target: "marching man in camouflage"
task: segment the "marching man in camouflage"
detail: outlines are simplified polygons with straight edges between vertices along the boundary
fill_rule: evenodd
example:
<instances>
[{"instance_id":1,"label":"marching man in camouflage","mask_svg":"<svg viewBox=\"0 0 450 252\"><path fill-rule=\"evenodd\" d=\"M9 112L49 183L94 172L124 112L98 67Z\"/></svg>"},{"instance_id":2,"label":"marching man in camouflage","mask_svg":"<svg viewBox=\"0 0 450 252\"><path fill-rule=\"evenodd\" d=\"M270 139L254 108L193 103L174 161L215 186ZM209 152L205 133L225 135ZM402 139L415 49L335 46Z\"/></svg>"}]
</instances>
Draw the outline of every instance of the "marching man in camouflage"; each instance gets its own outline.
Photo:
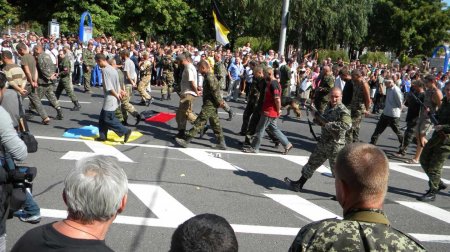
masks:
<instances>
[{"instance_id":1,"label":"marching man in camouflage","mask_svg":"<svg viewBox=\"0 0 450 252\"><path fill-rule=\"evenodd\" d=\"M161 59L162 63L161 84L162 84L161 95L161 100L171 100L171 93L173 92L174 76L174 63L172 57L172 51L168 50L166 54Z\"/></svg>"},{"instance_id":2,"label":"marching man in camouflage","mask_svg":"<svg viewBox=\"0 0 450 252\"><path fill-rule=\"evenodd\" d=\"M281 99L282 104L281 104L283 108L287 109L287 117L290 113L290 110L293 109L297 117L301 117L301 111L299 107L299 106L295 100L291 98L291 92L290 88L292 75L292 68L294 61L294 59L290 58L289 60L288 58L288 63L280 67L280 84L282 88L282 101Z\"/></svg>"},{"instance_id":3,"label":"marching man in camouflage","mask_svg":"<svg viewBox=\"0 0 450 252\"><path fill-rule=\"evenodd\" d=\"M216 53L214 56L215 63L214 66L214 75L218 81L220 85L220 90L224 90L226 86L226 79L227 73L226 68L222 60L222 57L220 53ZM230 121L232 120L235 114L230 107L226 101L224 101L224 105L222 108L229 114L229 118L226 120ZM222 92L219 93L222 95Z\"/></svg>"},{"instance_id":4,"label":"marching man in camouflage","mask_svg":"<svg viewBox=\"0 0 450 252\"><path fill-rule=\"evenodd\" d=\"M207 61L201 60L198 64L198 69L200 73L204 76L203 89L203 105L201 111L199 115L195 121L191 130L186 133L184 138L180 137L176 137L175 139L179 145L186 148L193 137L203 130L206 123L209 120L211 126L218 141L218 143L214 148L224 150L226 149L223 132L220 123L217 110L219 107L223 107L224 102L222 97L220 93L220 88L219 84L217 80L211 72L210 67Z\"/></svg>"},{"instance_id":5,"label":"marching man in camouflage","mask_svg":"<svg viewBox=\"0 0 450 252\"><path fill-rule=\"evenodd\" d=\"M42 45L39 44L34 47L35 57L37 57L38 84L39 85L38 90L39 95L45 95L51 104L57 111L57 115L56 120L63 120L63 114L61 108L53 90L53 81L57 79L57 75L55 67L49 55L44 53Z\"/></svg>"},{"instance_id":6,"label":"marching man in camouflage","mask_svg":"<svg viewBox=\"0 0 450 252\"><path fill-rule=\"evenodd\" d=\"M86 93L92 93L91 88L90 81L91 83L91 77L92 71L95 65L95 61L94 57L95 57L93 49L93 44L92 42L88 42L88 46L82 50L83 70L83 82L84 88Z\"/></svg>"},{"instance_id":7,"label":"marching man in camouflage","mask_svg":"<svg viewBox=\"0 0 450 252\"><path fill-rule=\"evenodd\" d=\"M315 149L312 153L307 163L302 170L302 175L300 179L296 181L293 181L287 177L283 180L295 191L300 191L307 180L311 178L316 169L318 168L328 159L332 173L334 173L335 163L336 157L338 153L345 145L345 134L351 127L351 120L350 113L342 102L342 91L336 87L331 89L329 96L329 103L323 115L320 115L316 110L315 114L316 122L322 126L322 134L318 143Z\"/></svg>"},{"instance_id":8,"label":"marching man in camouflage","mask_svg":"<svg viewBox=\"0 0 450 252\"><path fill-rule=\"evenodd\" d=\"M370 144L354 143L346 146L338 153L335 169L335 186L337 199L343 209L344 220L334 219L327 219L311 223L301 228L290 248L289 252L306 251L425 251L424 247L412 237L392 227L383 210L383 205L388 186L389 164L384 152Z\"/></svg>"},{"instance_id":9,"label":"marching man in camouflage","mask_svg":"<svg viewBox=\"0 0 450 252\"><path fill-rule=\"evenodd\" d=\"M437 192L447 188L447 186L441 179L441 177L443 166L450 154L450 83L447 83L444 88L444 97L437 113L437 117L440 123L434 127L434 132L430 140L425 145L421 155L420 156L420 162L421 166L429 178L429 190L423 195L417 198L420 201L428 202L435 200Z\"/></svg>"},{"instance_id":10,"label":"marching man in camouflage","mask_svg":"<svg viewBox=\"0 0 450 252\"><path fill-rule=\"evenodd\" d=\"M148 106L150 105L153 98L151 96L147 91L147 88L150 84L152 69L152 65L149 59L149 53L145 50L142 54L142 59L139 63L140 75L140 81L137 88L139 93L140 94L144 104L142 104Z\"/></svg>"},{"instance_id":11,"label":"marching man in camouflage","mask_svg":"<svg viewBox=\"0 0 450 252\"><path fill-rule=\"evenodd\" d=\"M320 113L323 113L328 103L329 99L328 100L328 95L330 91L334 86L334 78L332 74L332 72L329 66L325 66L324 68L323 66L322 78L321 78L319 86L315 89L314 94L314 104L317 109Z\"/></svg>"},{"instance_id":12,"label":"marching man in camouflage","mask_svg":"<svg viewBox=\"0 0 450 252\"><path fill-rule=\"evenodd\" d=\"M71 64L69 58L65 56L65 52L63 49L59 50L59 58L58 62L59 74L60 79L55 93L57 99L59 100L61 94L64 89L66 93L74 104L74 107L70 110L75 111L79 111L81 107L79 103L77 98L74 93L73 88L70 77L71 73L70 68L71 70Z\"/></svg>"},{"instance_id":13,"label":"marching man in camouflage","mask_svg":"<svg viewBox=\"0 0 450 252\"><path fill-rule=\"evenodd\" d=\"M350 105L351 114L352 120L352 125L351 129L347 132L346 143L359 142L359 137L360 125L362 121L363 117L369 115L370 107L371 103L370 92L370 88L368 84L364 79L364 78L359 70L353 70L351 76L352 76L353 90L352 99Z\"/></svg>"}]
</instances>

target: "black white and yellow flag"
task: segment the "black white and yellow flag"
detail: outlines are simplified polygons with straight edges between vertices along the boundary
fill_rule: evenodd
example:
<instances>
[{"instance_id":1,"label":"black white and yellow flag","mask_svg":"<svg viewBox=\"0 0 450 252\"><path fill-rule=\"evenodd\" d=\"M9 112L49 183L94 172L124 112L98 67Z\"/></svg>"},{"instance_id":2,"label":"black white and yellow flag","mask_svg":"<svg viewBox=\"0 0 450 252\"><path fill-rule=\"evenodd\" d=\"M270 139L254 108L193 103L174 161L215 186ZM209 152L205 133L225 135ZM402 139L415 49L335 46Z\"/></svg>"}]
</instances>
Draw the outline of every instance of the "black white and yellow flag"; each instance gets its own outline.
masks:
<instances>
[{"instance_id":1,"label":"black white and yellow flag","mask_svg":"<svg viewBox=\"0 0 450 252\"><path fill-rule=\"evenodd\" d=\"M212 14L214 19L214 23L216 36L216 41L223 45L225 45L229 44L229 40L228 40L227 36L230 32L229 28L227 26L221 17L215 1L213 0L212 3Z\"/></svg>"}]
</instances>

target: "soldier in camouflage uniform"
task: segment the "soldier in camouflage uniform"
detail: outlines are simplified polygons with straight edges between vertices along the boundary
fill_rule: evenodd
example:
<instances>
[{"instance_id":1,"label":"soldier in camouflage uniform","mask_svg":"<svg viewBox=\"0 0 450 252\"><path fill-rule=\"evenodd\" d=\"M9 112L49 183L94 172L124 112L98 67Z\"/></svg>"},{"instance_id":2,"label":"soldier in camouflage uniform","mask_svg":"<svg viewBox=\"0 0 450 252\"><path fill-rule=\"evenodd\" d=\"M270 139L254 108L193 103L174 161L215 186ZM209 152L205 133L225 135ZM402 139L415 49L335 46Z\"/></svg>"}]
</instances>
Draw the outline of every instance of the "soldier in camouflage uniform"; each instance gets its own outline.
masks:
<instances>
[{"instance_id":1,"label":"soldier in camouflage uniform","mask_svg":"<svg viewBox=\"0 0 450 252\"><path fill-rule=\"evenodd\" d=\"M253 84L250 88L247 104L243 114L243 120L241 128L240 135L245 136L247 132L249 129L249 125L251 116L255 113L259 113L259 111L257 111L257 106L259 98L261 94L261 90L259 89L262 85L261 86L261 82L264 82L263 68L260 66L256 66L253 70L253 75L254 77Z\"/></svg>"},{"instance_id":2,"label":"soldier in camouflage uniform","mask_svg":"<svg viewBox=\"0 0 450 252\"><path fill-rule=\"evenodd\" d=\"M383 210L383 204L388 184L389 164L384 152L372 145L359 143L352 143L343 148L338 155L335 168L336 176L335 182L336 192L336 197L343 209L344 220L327 219L311 223L301 228L290 248L289 252L306 251L427 251L420 243L408 235L392 227Z\"/></svg>"},{"instance_id":3,"label":"soldier in camouflage uniform","mask_svg":"<svg viewBox=\"0 0 450 252\"><path fill-rule=\"evenodd\" d=\"M61 108L53 90L53 81L57 80L57 75L55 66L52 61L49 55L43 52L42 45L36 45L34 48L35 56L37 59L38 83L39 87L38 88L38 93L46 96L52 106L56 109L57 113L56 120L63 120L63 114Z\"/></svg>"},{"instance_id":4,"label":"soldier in camouflage uniform","mask_svg":"<svg viewBox=\"0 0 450 252\"><path fill-rule=\"evenodd\" d=\"M166 54L162 57L161 62L162 71L161 76L161 83L162 87L161 92L161 100L171 100L171 93L173 92L174 76L174 65L172 55L172 51L168 50Z\"/></svg>"},{"instance_id":5,"label":"soldier in camouflage uniform","mask_svg":"<svg viewBox=\"0 0 450 252\"><path fill-rule=\"evenodd\" d=\"M82 50L83 70L83 82L84 88L86 93L92 93L91 88L90 81L91 83L91 74L93 69L95 65L95 62L93 48L93 43L89 42L87 47Z\"/></svg>"},{"instance_id":6,"label":"soldier in camouflage uniform","mask_svg":"<svg viewBox=\"0 0 450 252\"><path fill-rule=\"evenodd\" d=\"M369 114L371 102L370 93L370 88L368 84L364 79L360 71L358 70L353 70L351 76L352 74L353 91L352 98L349 108L350 106L352 121L352 128L347 132L346 137L346 142L349 143L355 142L359 142L359 137L360 125L364 116Z\"/></svg>"},{"instance_id":7,"label":"soldier in camouflage uniform","mask_svg":"<svg viewBox=\"0 0 450 252\"><path fill-rule=\"evenodd\" d=\"M318 86L314 92L314 104L317 109L320 113L323 113L328 103L329 99L328 100L328 95L330 91L334 86L334 79L331 70L329 66L325 66L323 69L322 75L319 86Z\"/></svg>"},{"instance_id":8,"label":"soldier in camouflage uniform","mask_svg":"<svg viewBox=\"0 0 450 252\"><path fill-rule=\"evenodd\" d=\"M60 49L59 54L59 62L58 60L59 76L60 78L59 83L55 92L55 94L58 100L59 100L61 94L64 89L69 97L74 104L74 107L70 110L74 111L78 111L81 107L79 103L77 98L74 93L72 84L71 79L71 66L70 59L65 55L65 51Z\"/></svg>"},{"instance_id":9,"label":"soldier in camouflage uniform","mask_svg":"<svg viewBox=\"0 0 450 252\"><path fill-rule=\"evenodd\" d=\"M220 85L220 90L224 90L226 86L226 83L227 71L221 57L221 53L215 53L214 58L215 62L213 70L214 70L214 74ZM224 106L222 107L229 115L228 121L231 121L235 114L230 107L226 101L224 101ZM219 93L222 95L222 92Z\"/></svg>"},{"instance_id":10,"label":"soldier in camouflage uniform","mask_svg":"<svg viewBox=\"0 0 450 252\"><path fill-rule=\"evenodd\" d=\"M152 65L149 59L149 55L147 51L142 52L142 60L139 64L140 74L140 81L137 88L139 93L140 94L144 104L142 104L148 106L150 105L153 98L151 96L147 91L147 88L150 83L151 79Z\"/></svg>"},{"instance_id":11,"label":"soldier in camouflage uniform","mask_svg":"<svg viewBox=\"0 0 450 252\"><path fill-rule=\"evenodd\" d=\"M207 61L201 60L197 65L200 73L205 77L203 84L203 105L201 111L199 115L195 121L191 130L186 133L184 138L180 137L175 138L178 144L186 148L189 143L193 137L203 130L208 120L209 120L211 126L217 139L218 143L214 148L225 150L226 148L223 132L220 123L217 110L219 107L223 107L223 99L220 93L220 88L219 84L217 80L211 72L210 67Z\"/></svg>"},{"instance_id":12,"label":"soldier in camouflage uniform","mask_svg":"<svg viewBox=\"0 0 450 252\"><path fill-rule=\"evenodd\" d=\"M123 63L123 68L122 70L124 78L124 86L121 87L121 89L126 91L126 94L122 96L121 101L121 107L123 118L123 123L125 126L128 125L127 121L129 112L136 120L135 126L137 126L141 120L141 116L136 109L130 102L131 97L133 93L133 87L137 87L136 83L137 75L135 71L135 66L133 62L130 58L130 53L128 50L124 50L120 53Z\"/></svg>"},{"instance_id":13,"label":"soldier in camouflage uniform","mask_svg":"<svg viewBox=\"0 0 450 252\"><path fill-rule=\"evenodd\" d=\"M437 192L447 188L447 186L441 179L441 175L444 164L450 154L450 83L445 84L444 92L445 96L442 100L442 102L437 112L437 117L440 123L434 127L434 132L430 140L425 145L421 155L420 156L420 163L422 168L423 168L429 179L429 189L427 193L417 198L418 200L426 202L433 201L435 200Z\"/></svg>"},{"instance_id":14,"label":"soldier in camouflage uniform","mask_svg":"<svg viewBox=\"0 0 450 252\"><path fill-rule=\"evenodd\" d=\"M321 118L316 114L316 120L322 127L322 134L315 149L312 153L307 163L302 170L302 175L300 179L296 181L292 181L287 177L283 180L295 191L300 191L307 180L311 178L316 169L318 168L328 159L332 173L334 173L335 163L336 157L338 153L345 145L345 134L351 127L351 118L350 113L346 107L342 103L342 91L337 87L331 89L329 96L330 102Z\"/></svg>"},{"instance_id":15,"label":"soldier in camouflage uniform","mask_svg":"<svg viewBox=\"0 0 450 252\"><path fill-rule=\"evenodd\" d=\"M291 114L290 113L290 110L293 109L297 116L297 117L301 117L301 112L297 103L294 99L291 98L290 86L291 84L292 72L291 68L294 62L294 59L290 58L288 61L288 63L280 67L280 84L282 88L282 98L281 100L282 104L281 104L283 108L287 109L287 115Z\"/></svg>"}]
</instances>

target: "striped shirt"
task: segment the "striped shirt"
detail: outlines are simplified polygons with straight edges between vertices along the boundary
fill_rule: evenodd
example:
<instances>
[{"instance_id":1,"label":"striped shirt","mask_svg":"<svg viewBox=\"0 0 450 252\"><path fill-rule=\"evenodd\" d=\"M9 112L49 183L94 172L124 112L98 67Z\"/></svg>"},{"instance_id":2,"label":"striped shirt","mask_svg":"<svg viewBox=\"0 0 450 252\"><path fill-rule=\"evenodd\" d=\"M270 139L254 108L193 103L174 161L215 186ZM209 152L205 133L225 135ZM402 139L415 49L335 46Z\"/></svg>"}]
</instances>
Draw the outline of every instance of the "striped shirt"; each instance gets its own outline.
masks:
<instances>
[{"instance_id":1,"label":"striped shirt","mask_svg":"<svg viewBox=\"0 0 450 252\"><path fill-rule=\"evenodd\" d=\"M25 88L27 81L26 76L24 72L20 66L15 64L7 64L3 69L4 72L8 81L9 85L18 87L23 88Z\"/></svg>"}]
</instances>

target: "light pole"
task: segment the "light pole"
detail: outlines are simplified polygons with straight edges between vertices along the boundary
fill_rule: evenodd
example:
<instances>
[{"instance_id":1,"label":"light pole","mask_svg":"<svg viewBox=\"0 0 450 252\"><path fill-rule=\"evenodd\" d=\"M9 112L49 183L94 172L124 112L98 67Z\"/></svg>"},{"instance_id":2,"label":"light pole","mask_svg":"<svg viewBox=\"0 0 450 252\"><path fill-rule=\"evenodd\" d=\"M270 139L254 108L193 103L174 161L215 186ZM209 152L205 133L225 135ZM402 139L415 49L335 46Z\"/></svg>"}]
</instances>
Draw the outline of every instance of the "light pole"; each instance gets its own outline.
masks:
<instances>
[{"instance_id":1,"label":"light pole","mask_svg":"<svg viewBox=\"0 0 450 252\"><path fill-rule=\"evenodd\" d=\"M281 27L279 43L279 57L284 56L285 52L286 33L287 29L289 12L288 13L289 7L289 0L283 0L282 12L281 19Z\"/></svg>"}]
</instances>

